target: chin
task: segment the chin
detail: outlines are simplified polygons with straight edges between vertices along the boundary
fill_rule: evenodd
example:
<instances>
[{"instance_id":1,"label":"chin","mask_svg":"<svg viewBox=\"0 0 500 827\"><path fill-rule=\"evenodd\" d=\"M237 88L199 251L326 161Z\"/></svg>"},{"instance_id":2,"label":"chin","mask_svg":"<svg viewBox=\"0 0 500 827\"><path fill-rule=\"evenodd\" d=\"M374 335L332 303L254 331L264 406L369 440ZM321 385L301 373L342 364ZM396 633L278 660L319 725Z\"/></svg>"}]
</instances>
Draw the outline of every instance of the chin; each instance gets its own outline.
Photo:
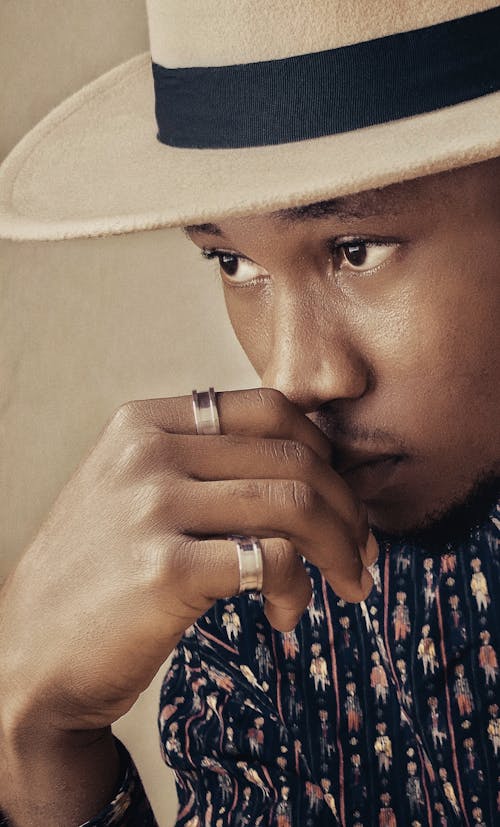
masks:
<instances>
[{"instance_id":1,"label":"chin","mask_svg":"<svg viewBox=\"0 0 500 827\"><path fill-rule=\"evenodd\" d=\"M388 539L401 540L432 549L441 549L448 543L455 544L469 540L471 532L485 524L500 501L500 478L497 471L490 471L480 475L465 493L450 495L446 501L430 498L428 489L426 498L410 497L406 498L400 494L400 500L366 502L369 523L375 534Z\"/></svg>"},{"instance_id":2,"label":"chin","mask_svg":"<svg viewBox=\"0 0 500 827\"><path fill-rule=\"evenodd\" d=\"M382 503L365 503L368 515L368 521L371 528L381 533L394 535L396 537L403 537L418 530L421 523L421 519L415 512L415 508L406 502L402 501L390 503L386 502Z\"/></svg>"}]
</instances>

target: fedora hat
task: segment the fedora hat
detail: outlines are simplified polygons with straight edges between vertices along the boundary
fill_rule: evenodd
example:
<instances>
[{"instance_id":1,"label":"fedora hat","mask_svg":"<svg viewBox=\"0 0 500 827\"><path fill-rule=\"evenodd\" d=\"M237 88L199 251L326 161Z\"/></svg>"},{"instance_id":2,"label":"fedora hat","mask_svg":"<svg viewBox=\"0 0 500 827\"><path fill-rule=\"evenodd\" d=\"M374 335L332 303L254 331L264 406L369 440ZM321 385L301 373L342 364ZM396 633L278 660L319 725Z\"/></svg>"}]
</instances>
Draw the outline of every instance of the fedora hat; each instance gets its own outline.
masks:
<instances>
[{"instance_id":1,"label":"fedora hat","mask_svg":"<svg viewBox=\"0 0 500 827\"><path fill-rule=\"evenodd\" d=\"M418 3L370 0L147 0L150 49L106 73L60 104L20 141L0 167L0 237L16 240L50 240L99 236L202 223L226 217L303 205L479 162L500 155L500 6L486 0L422 0Z\"/></svg>"}]
</instances>

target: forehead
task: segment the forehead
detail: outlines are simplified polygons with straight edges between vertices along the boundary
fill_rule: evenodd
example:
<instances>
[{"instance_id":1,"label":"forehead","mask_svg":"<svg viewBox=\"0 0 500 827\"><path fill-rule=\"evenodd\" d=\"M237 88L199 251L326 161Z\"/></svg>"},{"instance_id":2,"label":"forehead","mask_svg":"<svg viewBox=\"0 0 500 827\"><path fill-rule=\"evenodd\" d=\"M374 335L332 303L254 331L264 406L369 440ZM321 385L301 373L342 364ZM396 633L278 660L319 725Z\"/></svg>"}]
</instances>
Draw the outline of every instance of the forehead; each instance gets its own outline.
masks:
<instances>
[{"instance_id":1,"label":"forehead","mask_svg":"<svg viewBox=\"0 0 500 827\"><path fill-rule=\"evenodd\" d=\"M340 224L350 222L361 222L365 219L401 216L405 220L430 220L434 217L445 216L448 223L453 225L455 213L459 214L465 210L472 214L481 213L495 216L495 220L500 219L500 156L487 161L354 194L345 195L303 205L299 205L264 213L257 213L237 218L226 218L222 223L227 227L229 223L272 224L275 231L291 230L305 226L310 228L312 223L335 219ZM191 224L183 228L186 235L194 241L203 235L215 237L225 235L220 223Z\"/></svg>"},{"instance_id":2,"label":"forehead","mask_svg":"<svg viewBox=\"0 0 500 827\"><path fill-rule=\"evenodd\" d=\"M261 215L261 219L286 227L291 227L313 221L334 217L340 221L356 219L360 220L374 216L400 214L421 202L422 183L420 178L413 181L404 182L355 194L336 197L329 199L272 211ZM188 236L204 235L223 236L224 232L219 224L211 222L183 227Z\"/></svg>"}]
</instances>

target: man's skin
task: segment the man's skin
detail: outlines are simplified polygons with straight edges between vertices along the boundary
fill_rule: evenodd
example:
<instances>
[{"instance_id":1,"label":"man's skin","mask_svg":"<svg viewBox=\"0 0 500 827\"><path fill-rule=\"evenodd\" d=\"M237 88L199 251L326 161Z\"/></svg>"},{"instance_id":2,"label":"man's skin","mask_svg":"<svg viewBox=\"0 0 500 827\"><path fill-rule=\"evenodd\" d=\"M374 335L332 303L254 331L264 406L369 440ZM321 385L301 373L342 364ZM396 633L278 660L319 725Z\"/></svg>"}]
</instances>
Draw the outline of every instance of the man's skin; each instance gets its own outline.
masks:
<instances>
[{"instance_id":1,"label":"man's skin","mask_svg":"<svg viewBox=\"0 0 500 827\"><path fill-rule=\"evenodd\" d=\"M76 825L95 814L111 797L120 772L109 726L134 703L189 625L219 598L238 591L238 571L234 543L223 538L231 532L262 537L266 614L276 629L292 629L308 602L311 590L298 554L320 568L336 592L347 600L363 601L373 582L366 568L378 552L368 524L391 534L421 534L447 526L456 513L474 514L498 489L500 250L500 159L302 210L230 220L185 230L195 243L210 253L220 251L228 311L238 337L267 390L221 393L218 398L222 436L196 437L190 397L130 402L118 410L59 497L47 519L3 589L0 692L0 805L14 825ZM382 455L399 458L370 468L348 469Z\"/></svg>"},{"instance_id":2,"label":"man's skin","mask_svg":"<svg viewBox=\"0 0 500 827\"><path fill-rule=\"evenodd\" d=\"M345 475L345 479L367 506L370 523L389 532L406 534L429 524L456 504L461 505L476 484L498 474L500 447L498 423L500 348L500 161L491 162L339 200L339 213L317 218L291 214L227 220L219 225L223 235L186 230L198 246L242 253L249 261L227 257L221 271L229 315L239 340L265 386L279 389L318 425L333 443L333 466L342 470L345 454L392 454L404 456L391 476L383 469L370 481L364 471ZM359 248L360 267L351 266L339 245L351 239L379 242L382 246Z\"/></svg>"}]
</instances>

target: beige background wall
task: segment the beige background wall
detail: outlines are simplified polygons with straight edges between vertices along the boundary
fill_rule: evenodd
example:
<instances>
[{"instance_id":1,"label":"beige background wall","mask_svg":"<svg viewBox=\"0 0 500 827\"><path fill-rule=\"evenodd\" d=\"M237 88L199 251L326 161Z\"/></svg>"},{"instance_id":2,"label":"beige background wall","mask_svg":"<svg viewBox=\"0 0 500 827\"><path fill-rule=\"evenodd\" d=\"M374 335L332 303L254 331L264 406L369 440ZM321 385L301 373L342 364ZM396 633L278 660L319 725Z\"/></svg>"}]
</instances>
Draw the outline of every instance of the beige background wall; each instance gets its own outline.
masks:
<instances>
[{"instance_id":1,"label":"beige background wall","mask_svg":"<svg viewBox=\"0 0 500 827\"><path fill-rule=\"evenodd\" d=\"M243 356L225 317L221 292L213 273L179 231L169 230L96 240L17 244L0 241L0 579L4 578L38 527L62 487L115 408L129 399L179 395L214 384L217 389L255 386L259 382ZM64 97L103 72L148 47L146 17L142 0L0 0L0 160L23 134ZM159 758L155 718L161 673L116 730L134 754L161 826L174 822L175 804L172 779Z\"/></svg>"}]
</instances>

